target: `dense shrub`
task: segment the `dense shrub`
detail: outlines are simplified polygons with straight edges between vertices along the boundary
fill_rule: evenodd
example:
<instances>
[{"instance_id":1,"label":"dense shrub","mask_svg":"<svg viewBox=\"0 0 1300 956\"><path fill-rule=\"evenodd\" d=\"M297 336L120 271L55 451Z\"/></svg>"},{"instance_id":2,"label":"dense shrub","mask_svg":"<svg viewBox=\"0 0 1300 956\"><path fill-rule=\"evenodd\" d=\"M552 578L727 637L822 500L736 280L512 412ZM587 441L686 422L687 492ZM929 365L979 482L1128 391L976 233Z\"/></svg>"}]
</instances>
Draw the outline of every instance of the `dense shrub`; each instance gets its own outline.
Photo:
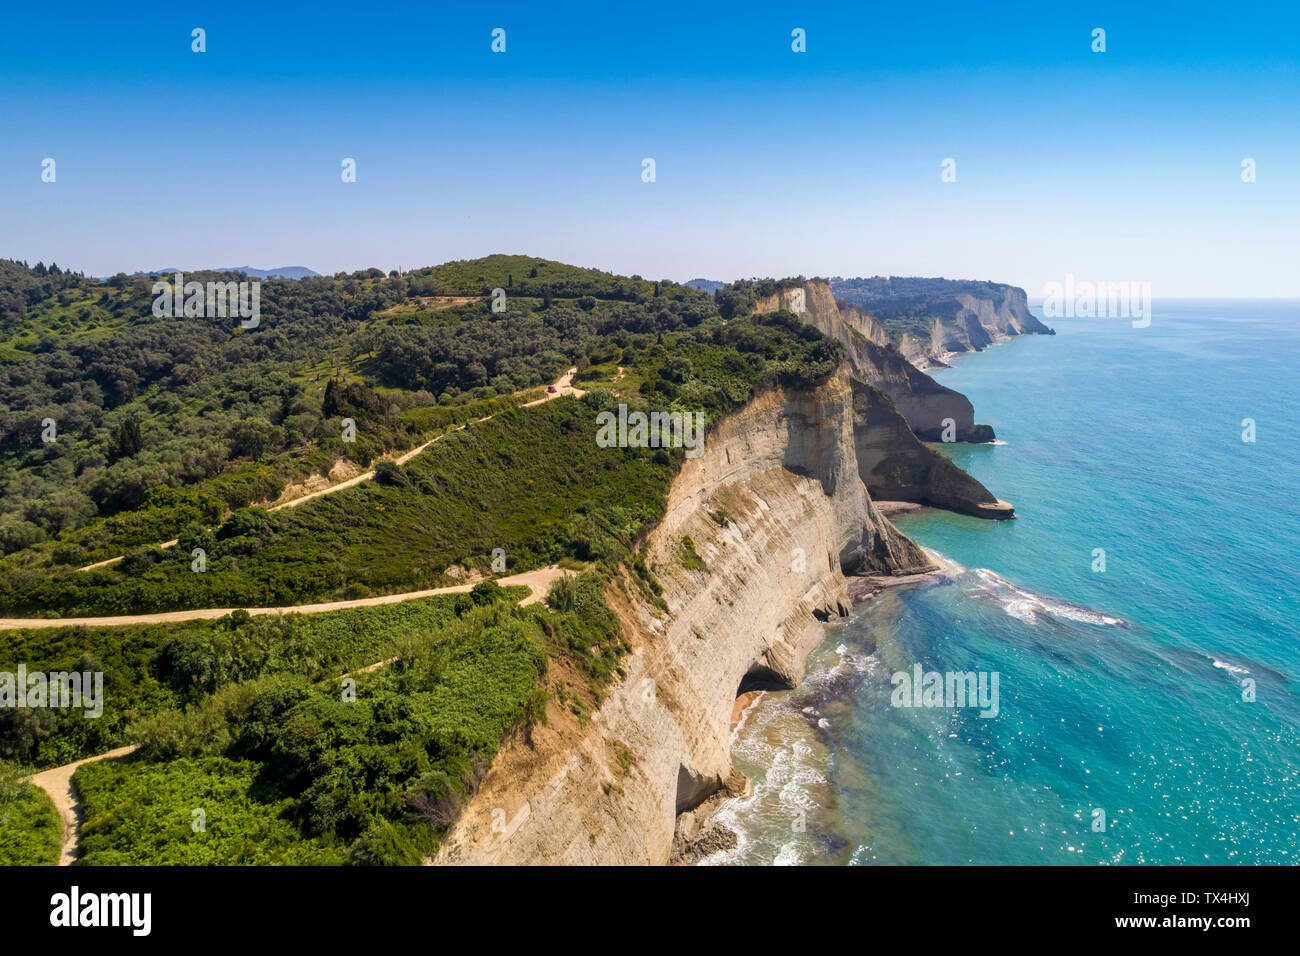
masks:
<instances>
[{"instance_id":1,"label":"dense shrub","mask_svg":"<svg viewBox=\"0 0 1300 956\"><path fill-rule=\"evenodd\" d=\"M129 758L91 763L79 767L74 778L84 812L79 845L79 861L85 865L313 865L342 863L345 852L328 841L305 837L285 815L292 801L270 794L260 781L257 764L214 756L155 764Z\"/></svg>"},{"instance_id":2,"label":"dense shrub","mask_svg":"<svg viewBox=\"0 0 1300 956\"><path fill-rule=\"evenodd\" d=\"M29 783L20 783L21 772L17 765L0 761L0 865L53 865L58 861L62 840L62 824L57 811L44 791Z\"/></svg>"}]
</instances>

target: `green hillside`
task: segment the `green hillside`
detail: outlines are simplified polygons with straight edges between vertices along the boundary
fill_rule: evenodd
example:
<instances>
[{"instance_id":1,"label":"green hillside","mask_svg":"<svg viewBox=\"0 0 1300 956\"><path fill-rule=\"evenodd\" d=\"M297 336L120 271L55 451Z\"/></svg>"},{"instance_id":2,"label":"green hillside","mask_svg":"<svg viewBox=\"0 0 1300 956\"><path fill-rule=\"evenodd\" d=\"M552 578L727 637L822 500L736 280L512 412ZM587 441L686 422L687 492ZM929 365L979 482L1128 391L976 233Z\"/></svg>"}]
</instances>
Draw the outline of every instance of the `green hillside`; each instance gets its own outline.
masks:
<instances>
[{"instance_id":1,"label":"green hillside","mask_svg":"<svg viewBox=\"0 0 1300 956\"><path fill-rule=\"evenodd\" d=\"M76 669L104 674L104 711L0 708L0 757L10 768L45 768L139 743L131 757L84 765L75 776L86 814L79 854L86 863L416 863L436 849L508 732L545 720L548 703L587 720L629 648L604 594L630 566L633 585L653 597L657 585L637 554L643 535L661 515L683 449L599 447L596 416L617 406L701 414L707 425L769 384L814 387L838 368L840 348L789 314L725 320L712 296L694 289L519 256L495 256L397 275L378 272L262 282L260 323L243 329L237 319L153 315L151 276L90 279L58 269L0 261L0 569L0 612L10 616L105 615L187 608L278 606L410 591L501 572L494 551L510 573L557 563L584 572L554 585L546 604L516 605L523 592L484 581L467 594L309 615L249 616L166 624L14 630L0 633L0 671ZM9 858L48 862L57 845L52 810L32 788L13 787L0 809L21 827L32 854L0 846ZM374 463L375 477L279 511L264 507L289 489L321 488ZM584 394L531 405L571 366ZM378 458L438 439L401 466ZM354 673L355 697L340 697L340 678ZM491 308L495 288L507 289L504 312ZM205 828L192 827L194 808L204 810ZM230 279L195 272L194 282Z\"/></svg>"}]
</instances>

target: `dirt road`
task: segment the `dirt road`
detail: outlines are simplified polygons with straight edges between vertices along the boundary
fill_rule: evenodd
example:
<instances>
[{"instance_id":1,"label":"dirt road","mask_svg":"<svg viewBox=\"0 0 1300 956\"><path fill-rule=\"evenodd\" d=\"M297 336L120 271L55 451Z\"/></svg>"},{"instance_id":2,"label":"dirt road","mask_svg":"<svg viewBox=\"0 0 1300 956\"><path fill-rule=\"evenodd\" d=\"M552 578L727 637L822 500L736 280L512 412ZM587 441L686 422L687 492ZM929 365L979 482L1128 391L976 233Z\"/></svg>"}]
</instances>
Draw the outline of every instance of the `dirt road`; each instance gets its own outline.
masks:
<instances>
[{"instance_id":1,"label":"dirt road","mask_svg":"<svg viewBox=\"0 0 1300 956\"><path fill-rule=\"evenodd\" d=\"M60 816L63 828L59 866L65 866L74 863L82 818L82 812L72 779L76 769L86 763L125 756L135 751L139 745L132 744L35 774L29 780L48 794ZM249 614L282 613L312 613L347 608L400 602L439 594L468 592L474 586L468 584L376 598L274 609L249 609ZM529 586L530 594L519 603L524 605L543 600L551 583L557 578L574 573L555 567L549 567L495 580L502 586L519 585ZM60 626L90 622L113 624L148 623L159 618L170 620L191 620L197 618L172 615L224 616L229 610L220 611L176 612L165 615L148 615L24 623L19 626ZM393 662L398 658L389 658L344 674L369 673ZM11 621L0 621L0 629L16 625Z\"/></svg>"},{"instance_id":2,"label":"dirt road","mask_svg":"<svg viewBox=\"0 0 1300 956\"><path fill-rule=\"evenodd\" d=\"M574 367L567 370L551 387L555 388L556 392L549 392L541 398L524 404L520 407L531 407L567 395L575 397L580 397L585 394L585 390L578 389L572 385L572 381L578 369Z\"/></svg>"},{"instance_id":3,"label":"dirt road","mask_svg":"<svg viewBox=\"0 0 1300 956\"><path fill-rule=\"evenodd\" d=\"M82 759L66 765L41 772L30 778L32 783L45 791L49 796L59 814L63 826L61 851L58 865L65 866L74 862L81 821L81 809L72 782L72 777L77 768L87 763L124 756L134 751L138 746L133 744L100 755Z\"/></svg>"},{"instance_id":4,"label":"dirt road","mask_svg":"<svg viewBox=\"0 0 1300 956\"><path fill-rule=\"evenodd\" d=\"M97 627L180 622L222 618L241 608L213 608L131 615L77 618L62 618L0 619L0 630L36 628L42 629L77 626ZM444 594L468 593L472 588L472 583L358 599L293 606L258 608L242 608L252 615L300 613L307 614L404 602ZM529 587L531 594L518 603L525 605L543 600L551 583L558 578L573 573L553 566L506 577L493 579L501 586L522 585Z\"/></svg>"}]
</instances>

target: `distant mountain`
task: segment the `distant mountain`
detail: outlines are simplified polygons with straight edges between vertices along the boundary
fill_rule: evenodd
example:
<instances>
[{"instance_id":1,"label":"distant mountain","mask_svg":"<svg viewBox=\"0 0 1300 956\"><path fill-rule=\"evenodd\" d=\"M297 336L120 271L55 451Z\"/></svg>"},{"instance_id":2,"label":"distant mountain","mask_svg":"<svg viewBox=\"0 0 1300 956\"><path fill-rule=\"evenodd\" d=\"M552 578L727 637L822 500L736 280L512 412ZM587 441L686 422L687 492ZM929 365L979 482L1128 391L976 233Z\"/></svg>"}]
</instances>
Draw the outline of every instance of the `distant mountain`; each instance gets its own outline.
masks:
<instances>
[{"instance_id":1,"label":"distant mountain","mask_svg":"<svg viewBox=\"0 0 1300 956\"><path fill-rule=\"evenodd\" d=\"M267 270L261 270L247 266L239 267L219 268L213 271L224 272L242 272L256 278L275 278L298 279L309 277L316 277L320 274L306 267L298 266L290 266Z\"/></svg>"},{"instance_id":2,"label":"distant mountain","mask_svg":"<svg viewBox=\"0 0 1300 956\"><path fill-rule=\"evenodd\" d=\"M696 278L688 281L684 284L689 287L693 288L713 294L720 288L728 284L724 282L700 278Z\"/></svg>"},{"instance_id":3,"label":"distant mountain","mask_svg":"<svg viewBox=\"0 0 1300 956\"><path fill-rule=\"evenodd\" d=\"M240 267L226 267L211 269L198 269L182 270L174 268L137 272L132 275L162 275L174 273L178 271L185 272L209 271L220 272L242 272L253 278L265 279L276 278L297 279L320 276L320 274L308 268L300 266L290 266L267 270L263 270L248 266Z\"/></svg>"}]
</instances>

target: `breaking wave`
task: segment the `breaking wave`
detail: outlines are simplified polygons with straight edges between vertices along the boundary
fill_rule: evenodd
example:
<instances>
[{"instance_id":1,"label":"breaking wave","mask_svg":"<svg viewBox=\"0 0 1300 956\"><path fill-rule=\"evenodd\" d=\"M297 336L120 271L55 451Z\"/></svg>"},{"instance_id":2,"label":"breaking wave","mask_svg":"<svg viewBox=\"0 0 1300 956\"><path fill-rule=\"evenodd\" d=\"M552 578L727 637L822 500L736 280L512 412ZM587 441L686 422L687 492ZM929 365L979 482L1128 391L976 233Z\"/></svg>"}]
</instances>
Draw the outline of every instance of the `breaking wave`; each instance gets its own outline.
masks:
<instances>
[{"instance_id":1,"label":"breaking wave","mask_svg":"<svg viewBox=\"0 0 1300 956\"><path fill-rule=\"evenodd\" d=\"M1122 618L1111 616L1083 606L1037 594L1014 584L989 569L977 568L971 573L978 582L975 593L994 599L1008 615L1026 623L1033 624L1045 619L1060 619L1096 625L1128 627L1130 623Z\"/></svg>"}]
</instances>

